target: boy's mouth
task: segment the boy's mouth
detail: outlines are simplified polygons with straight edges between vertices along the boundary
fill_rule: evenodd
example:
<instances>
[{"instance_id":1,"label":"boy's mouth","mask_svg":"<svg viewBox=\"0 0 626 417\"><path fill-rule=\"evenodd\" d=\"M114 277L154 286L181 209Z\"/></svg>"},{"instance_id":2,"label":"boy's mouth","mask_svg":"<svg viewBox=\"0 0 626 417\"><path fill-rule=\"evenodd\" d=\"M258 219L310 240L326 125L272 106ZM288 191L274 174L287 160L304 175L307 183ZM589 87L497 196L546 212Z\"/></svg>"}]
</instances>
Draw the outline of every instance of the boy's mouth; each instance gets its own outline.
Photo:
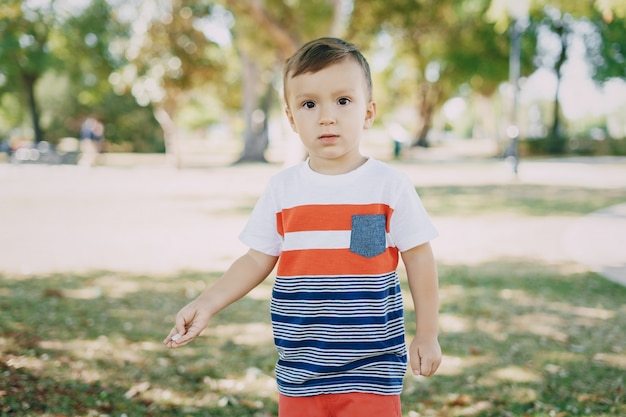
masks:
<instances>
[{"instance_id":1,"label":"boy's mouth","mask_svg":"<svg viewBox=\"0 0 626 417\"><path fill-rule=\"evenodd\" d=\"M340 135L330 133L326 133L319 136L318 139L322 141L332 141L338 138L339 136Z\"/></svg>"}]
</instances>

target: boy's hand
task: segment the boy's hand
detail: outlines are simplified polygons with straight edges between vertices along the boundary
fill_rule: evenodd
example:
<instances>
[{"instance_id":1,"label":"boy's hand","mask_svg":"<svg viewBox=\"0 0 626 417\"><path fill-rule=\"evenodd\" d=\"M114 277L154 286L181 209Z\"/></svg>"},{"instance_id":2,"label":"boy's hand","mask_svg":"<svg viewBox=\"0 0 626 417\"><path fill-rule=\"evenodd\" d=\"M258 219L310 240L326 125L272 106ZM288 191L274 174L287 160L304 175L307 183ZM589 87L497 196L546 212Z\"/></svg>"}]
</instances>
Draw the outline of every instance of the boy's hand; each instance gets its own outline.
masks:
<instances>
[{"instance_id":1,"label":"boy's hand","mask_svg":"<svg viewBox=\"0 0 626 417\"><path fill-rule=\"evenodd\" d=\"M202 305L198 300L194 300L180 310L176 317L175 327L171 330L168 336L164 339L163 344L170 348L175 348L183 346L191 342L194 338L198 336L201 332L208 324L211 316L208 310L202 307Z\"/></svg>"},{"instance_id":2,"label":"boy's hand","mask_svg":"<svg viewBox=\"0 0 626 417\"><path fill-rule=\"evenodd\" d=\"M436 338L426 341L422 341L414 338L410 345L409 350L410 364L413 374L417 376L419 375L428 377L434 375L440 365L442 358L442 354L440 346Z\"/></svg>"},{"instance_id":3,"label":"boy's hand","mask_svg":"<svg viewBox=\"0 0 626 417\"><path fill-rule=\"evenodd\" d=\"M278 257L269 255L250 249L247 253L238 258L220 278L208 287L194 300L181 309L176 317L175 326L163 341L164 345L171 348L181 347L191 342L208 324L211 317L246 294L263 281L272 270L276 264Z\"/></svg>"}]
</instances>

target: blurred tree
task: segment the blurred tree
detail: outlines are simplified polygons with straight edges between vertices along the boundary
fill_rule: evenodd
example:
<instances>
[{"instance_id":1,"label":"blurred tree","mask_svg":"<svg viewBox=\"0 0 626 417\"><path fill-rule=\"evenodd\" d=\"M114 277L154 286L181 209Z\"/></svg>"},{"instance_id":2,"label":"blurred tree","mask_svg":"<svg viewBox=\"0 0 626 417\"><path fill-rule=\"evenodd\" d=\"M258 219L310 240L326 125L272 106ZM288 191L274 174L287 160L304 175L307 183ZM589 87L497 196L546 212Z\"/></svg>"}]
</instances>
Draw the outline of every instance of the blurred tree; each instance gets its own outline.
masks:
<instances>
[{"instance_id":1,"label":"blurred tree","mask_svg":"<svg viewBox=\"0 0 626 417\"><path fill-rule=\"evenodd\" d=\"M125 17L132 22L133 30L127 44L119 48L128 64L108 78L119 93L129 90L141 106L151 106L155 117L163 131L166 152L169 164L177 167L181 164L180 129L176 120L177 114L184 104L189 102L195 90L210 84L219 88L226 79L227 57L223 49L210 35L205 28L210 22L216 4L210 0L203 0L162 2L158 0L147 0L136 2L124 10L131 15Z\"/></svg>"},{"instance_id":2,"label":"blurred tree","mask_svg":"<svg viewBox=\"0 0 626 417\"><path fill-rule=\"evenodd\" d=\"M276 100L276 85L282 83L280 72L283 62L296 51L303 42L322 36L339 36L345 27L350 10L350 2L345 0L311 0L307 1L255 0L244 2L233 0L225 0L224 4L232 11L236 18L233 29L234 41L242 62L242 107L245 123L244 148L238 162L251 161L265 161L264 153L268 145L268 127L269 113Z\"/></svg>"},{"instance_id":3,"label":"blurred tree","mask_svg":"<svg viewBox=\"0 0 626 417\"><path fill-rule=\"evenodd\" d=\"M417 92L417 112L419 123L412 145L428 146L428 134L432 126L434 114L446 100L459 91L459 86L466 85L483 95L490 96L502 81L507 80L508 56L508 39L496 30L495 23L487 21L485 17L491 0L445 0L437 1L427 0L363 1L356 0L349 34L366 42L372 34L387 33L393 38L396 55L389 60L392 67L399 58L406 55L412 59L414 68L414 79L408 80L409 89Z\"/></svg>"},{"instance_id":4,"label":"blurred tree","mask_svg":"<svg viewBox=\"0 0 626 417\"><path fill-rule=\"evenodd\" d=\"M593 2L575 2L559 0L547 1L536 0L533 18L538 29L546 31L554 39L553 52L541 51L537 53L538 65L552 69L557 79L557 84L553 106L552 121L546 143L548 153L565 153L568 140L561 117L560 95L563 66L566 62L575 37L582 37L585 42L588 61L592 68L592 77L599 82L604 82L612 78L626 79L626 27L624 17L626 13L626 0L597 0Z\"/></svg>"},{"instance_id":5,"label":"blurred tree","mask_svg":"<svg viewBox=\"0 0 626 417\"><path fill-rule=\"evenodd\" d=\"M550 6L543 7L543 18L539 23L540 27L550 32L555 39L553 43L555 53L551 54L547 53L539 54L540 64L545 67L551 68L556 76L557 81L553 106L553 117L549 135L548 146L549 153L562 153L565 151L566 141L561 122L560 95L563 75L562 69L568 57L568 49L572 42L576 29L576 22L570 13L562 13L560 9Z\"/></svg>"},{"instance_id":6,"label":"blurred tree","mask_svg":"<svg viewBox=\"0 0 626 417\"><path fill-rule=\"evenodd\" d=\"M5 93L2 101L11 102L12 96L19 93L26 97L23 104L3 107L4 116L11 110L10 120L6 120L9 126L18 126L22 124L20 108L29 108L36 141L45 139L54 143L61 137L77 135L83 118L90 113L109 123L107 130L107 142L131 142L134 149L157 150L158 128L156 122L142 115L147 110L128 102L128 97L115 95L108 80L110 73L123 63L123 54L113 54L111 47L119 44L119 40L127 35L128 29L116 16L111 2L107 0L94 0L82 6L65 1L55 0L50 2L10 1L0 3L0 56L7 59L0 59L0 94ZM125 116L133 115L133 123L120 124Z\"/></svg>"},{"instance_id":7,"label":"blurred tree","mask_svg":"<svg viewBox=\"0 0 626 417\"><path fill-rule=\"evenodd\" d=\"M544 39L544 43L537 43L534 50L524 51L522 57L533 56L535 67L542 67L552 70L558 80L553 103L552 121L546 143L546 150L551 153L564 153L568 141L562 124L560 100L559 100L563 67L569 56L569 50L574 43L574 38L587 32L588 47L587 52L593 58L589 60L593 67L597 64L594 79L603 80L604 69L610 68L611 77L619 76L620 69L624 67L623 57L624 47L624 22L623 18L626 13L626 0L600 0L584 1L556 0L530 0L530 26L528 32ZM491 19L499 29L510 27L511 22L506 9L507 4L514 0L493 0L489 14ZM608 31L604 32L604 23L615 20L616 24ZM591 22L591 30L583 24ZM600 45L609 45L605 51ZM613 67L612 62L618 65Z\"/></svg>"},{"instance_id":8,"label":"blurred tree","mask_svg":"<svg viewBox=\"0 0 626 417\"><path fill-rule=\"evenodd\" d=\"M35 8L28 1L14 0L4 0L0 5L0 63L0 69L5 79L5 91L10 90L16 91L21 90L25 94L36 142L44 140L44 133L41 128L39 110L35 92L36 83L48 69L60 66L61 62L51 53L50 40L52 34L59 26L59 21L52 8L54 1L47 6Z\"/></svg>"},{"instance_id":9,"label":"blurred tree","mask_svg":"<svg viewBox=\"0 0 626 417\"><path fill-rule=\"evenodd\" d=\"M109 75L123 64L123 57L111 52L111 45L116 45L120 39L129 37L129 27L121 22L107 0L91 0L85 9L69 16L65 21L55 42L55 49L59 58L68 65L64 65L63 72L69 76L74 83L83 88L79 101L81 105L88 107L96 105L102 96L112 89L108 81Z\"/></svg>"},{"instance_id":10,"label":"blurred tree","mask_svg":"<svg viewBox=\"0 0 626 417\"><path fill-rule=\"evenodd\" d=\"M626 81L626 5L620 14L618 9L614 10L594 10L589 19L592 26L585 34L586 53L593 70L592 78L601 83L608 81L616 77Z\"/></svg>"},{"instance_id":11,"label":"blurred tree","mask_svg":"<svg viewBox=\"0 0 626 417\"><path fill-rule=\"evenodd\" d=\"M65 63L63 68L55 71L56 76L42 93L42 100L49 102L44 111L51 115L52 123L48 129L58 137L64 135L77 136L81 124L86 116L94 116L102 120L106 127L105 132L109 148L131 149L137 151L149 151L162 150L163 146L159 144L161 137L158 125L151 115L150 109L138 106L129 94L116 95L109 81L110 74L123 66L125 62L123 54L118 51L124 40L128 39L130 30L128 23L120 20L119 11L109 0L93 0L84 8L77 8L70 11L52 42L56 56ZM64 85L63 91L56 91L55 87L58 82ZM62 100L63 105L54 105ZM135 121L129 123L128 117Z\"/></svg>"}]
</instances>

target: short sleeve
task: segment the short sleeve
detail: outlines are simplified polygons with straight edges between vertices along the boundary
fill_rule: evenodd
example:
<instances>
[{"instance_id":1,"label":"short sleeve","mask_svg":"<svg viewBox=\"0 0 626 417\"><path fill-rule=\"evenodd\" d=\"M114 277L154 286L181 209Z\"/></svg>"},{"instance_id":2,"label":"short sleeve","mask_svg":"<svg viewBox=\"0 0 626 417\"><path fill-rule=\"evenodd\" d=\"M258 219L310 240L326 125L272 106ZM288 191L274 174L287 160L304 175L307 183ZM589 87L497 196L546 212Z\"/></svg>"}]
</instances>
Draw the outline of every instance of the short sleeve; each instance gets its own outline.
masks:
<instances>
[{"instance_id":1,"label":"short sleeve","mask_svg":"<svg viewBox=\"0 0 626 417\"><path fill-rule=\"evenodd\" d=\"M394 245L402 252L403 252L430 241L438 236L438 232L431 220L420 198L408 176L401 174L401 179L398 184L398 198L394 204L392 217L390 223L390 237Z\"/></svg>"},{"instance_id":2,"label":"short sleeve","mask_svg":"<svg viewBox=\"0 0 626 417\"><path fill-rule=\"evenodd\" d=\"M239 239L242 243L250 248L271 256L279 256L281 252L283 239L277 230L277 205L273 195L271 184L266 187L266 188L254 207L253 211L244 228L240 234Z\"/></svg>"}]
</instances>

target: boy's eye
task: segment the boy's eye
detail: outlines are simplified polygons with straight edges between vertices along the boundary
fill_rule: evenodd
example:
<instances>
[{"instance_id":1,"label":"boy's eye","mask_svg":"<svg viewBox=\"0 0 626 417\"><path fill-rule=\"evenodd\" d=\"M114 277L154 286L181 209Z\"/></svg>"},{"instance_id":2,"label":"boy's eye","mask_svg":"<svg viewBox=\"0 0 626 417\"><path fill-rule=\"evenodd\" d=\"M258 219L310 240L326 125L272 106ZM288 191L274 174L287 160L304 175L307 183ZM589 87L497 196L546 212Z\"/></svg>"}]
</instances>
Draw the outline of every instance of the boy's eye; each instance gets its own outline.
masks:
<instances>
[{"instance_id":1,"label":"boy's eye","mask_svg":"<svg viewBox=\"0 0 626 417\"><path fill-rule=\"evenodd\" d=\"M337 100L338 104L344 106L342 105L346 105L350 103L350 99L343 97Z\"/></svg>"},{"instance_id":2,"label":"boy's eye","mask_svg":"<svg viewBox=\"0 0 626 417\"><path fill-rule=\"evenodd\" d=\"M307 101L302 104L302 107L309 109L311 109L315 107L315 103L311 101Z\"/></svg>"}]
</instances>

